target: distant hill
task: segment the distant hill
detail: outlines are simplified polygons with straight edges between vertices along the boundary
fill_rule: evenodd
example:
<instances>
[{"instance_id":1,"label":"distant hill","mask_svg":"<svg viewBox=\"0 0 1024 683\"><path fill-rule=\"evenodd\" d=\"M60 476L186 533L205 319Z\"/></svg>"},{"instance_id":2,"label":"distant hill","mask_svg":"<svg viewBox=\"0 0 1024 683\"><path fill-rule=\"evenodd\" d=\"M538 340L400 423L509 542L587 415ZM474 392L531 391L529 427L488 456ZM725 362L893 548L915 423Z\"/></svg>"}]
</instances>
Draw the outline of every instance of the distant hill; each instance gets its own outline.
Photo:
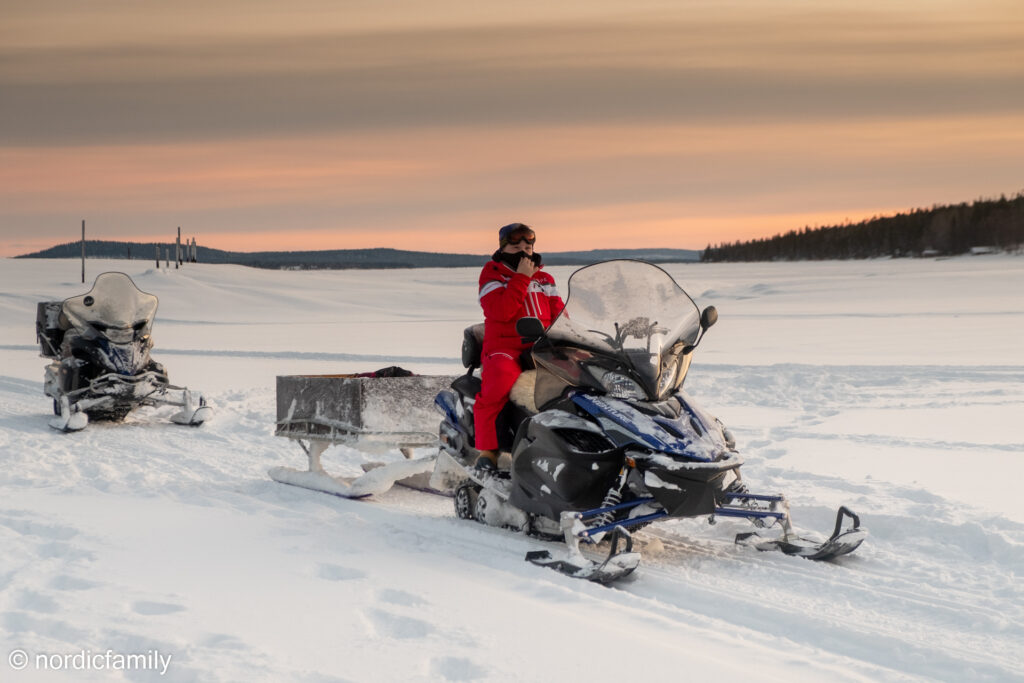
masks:
<instances>
[{"instance_id":1,"label":"distant hill","mask_svg":"<svg viewBox=\"0 0 1024 683\"><path fill-rule=\"evenodd\" d=\"M585 251L543 253L544 263L551 265L584 265L614 259L635 259L655 263L669 263L699 261L701 257L701 250L690 250L653 248L651 249L600 249Z\"/></svg>"},{"instance_id":2,"label":"distant hill","mask_svg":"<svg viewBox=\"0 0 1024 683\"><path fill-rule=\"evenodd\" d=\"M709 262L792 260L855 259L884 257L941 256L999 251L1020 251L1024 242L1024 191L1011 198L981 199L974 202L920 209L887 217L875 217L858 223L790 231L770 238L708 246L703 252L702 261Z\"/></svg>"},{"instance_id":3,"label":"distant hill","mask_svg":"<svg viewBox=\"0 0 1024 683\"><path fill-rule=\"evenodd\" d=\"M399 250L386 248L317 251L277 252L235 252L213 249L197 245L197 260L202 263L226 263L273 269L315 269L461 267L481 265L490 255L453 254ZM583 265L616 258L640 259L656 263L695 262L700 260L701 251L674 249L627 249L619 250L603 249L599 250L568 252L546 252L542 255L547 265ZM86 240L86 258L130 259L155 261L158 247L162 261L166 248L173 261L173 243L140 243L94 240ZM81 258L81 242L71 242L14 258Z\"/></svg>"}]
</instances>

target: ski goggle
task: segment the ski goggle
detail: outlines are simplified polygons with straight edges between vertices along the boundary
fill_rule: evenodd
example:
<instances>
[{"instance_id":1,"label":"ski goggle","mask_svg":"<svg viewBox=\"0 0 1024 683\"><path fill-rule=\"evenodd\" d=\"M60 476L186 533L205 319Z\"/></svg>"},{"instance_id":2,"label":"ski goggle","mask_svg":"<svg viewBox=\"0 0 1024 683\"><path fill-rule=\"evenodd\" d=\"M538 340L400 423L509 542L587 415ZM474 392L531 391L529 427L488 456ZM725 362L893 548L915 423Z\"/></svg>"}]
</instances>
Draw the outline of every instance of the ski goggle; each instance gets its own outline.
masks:
<instances>
[{"instance_id":1,"label":"ski goggle","mask_svg":"<svg viewBox=\"0 0 1024 683\"><path fill-rule=\"evenodd\" d=\"M531 230L519 230L512 233L506 238L505 243L512 245L518 245L524 242L528 245L532 245L535 243L536 239L535 233Z\"/></svg>"}]
</instances>

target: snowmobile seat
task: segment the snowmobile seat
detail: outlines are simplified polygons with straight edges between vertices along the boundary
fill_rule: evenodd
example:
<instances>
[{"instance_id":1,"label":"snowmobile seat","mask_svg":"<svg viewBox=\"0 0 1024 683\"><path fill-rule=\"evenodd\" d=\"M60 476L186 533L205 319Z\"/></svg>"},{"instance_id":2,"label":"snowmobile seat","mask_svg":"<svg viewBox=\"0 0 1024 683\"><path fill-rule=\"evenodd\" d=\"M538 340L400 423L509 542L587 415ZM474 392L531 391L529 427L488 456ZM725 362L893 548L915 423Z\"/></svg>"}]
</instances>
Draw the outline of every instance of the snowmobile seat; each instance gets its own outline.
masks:
<instances>
[{"instance_id":1,"label":"snowmobile seat","mask_svg":"<svg viewBox=\"0 0 1024 683\"><path fill-rule=\"evenodd\" d=\"M537 414L539 411L535 399L535 390L537 371L536 369L525 369L513 385L510 391L509 400L530 414Z\"/></svg>"},{"instance_id":2,"label":"snowmobile seat","mask_svg":"<svg viewBox=\"0 0 1024 683\"><path fill-rule=\"evenodd\" d=\"M474 397L479 393L481 386L481 378L468 373L460 376L452 382L451 387L464 396Z\"/></svg>"},{"instance_id":3,"label":"snowmobile seat","mask_svg":"<svg viewBox=\"0 0 1024 683\"><path fill-rule=\"evenodd\" d=\"M463 366L470 369L480 367L481 363L481 357L485 326L483 322L465 328L462 349L462 360Z\"/></svg>"},{"instance_id":4,"label":"snowmobile seat","mask_svg":"<svg viewBox=\"0 0 1024 683\"><path fill-rule=\"evenodd\" d=\"M534 391L536 380L536 370L524 370L511 389L509 396L511 402L529 414L535 414L539 412L534 397ZM481 378L471 373L467 373L456 378L450 385L452 389L465 396L474 397L481 391Z\"/></svg>"},{"instance_id":5,"label":"snowmobile seat","mask_svg":"<svg viewBox=\"0 0 1024 683\"><path fill-rule=\"evenodd\" d=\"M61 345L69 325L62 315L63 301L46 301L37 303L37 314L36 325L37 341L39 342L41 355L48 358L59 358Z\"/></svg>"}]
</instances>

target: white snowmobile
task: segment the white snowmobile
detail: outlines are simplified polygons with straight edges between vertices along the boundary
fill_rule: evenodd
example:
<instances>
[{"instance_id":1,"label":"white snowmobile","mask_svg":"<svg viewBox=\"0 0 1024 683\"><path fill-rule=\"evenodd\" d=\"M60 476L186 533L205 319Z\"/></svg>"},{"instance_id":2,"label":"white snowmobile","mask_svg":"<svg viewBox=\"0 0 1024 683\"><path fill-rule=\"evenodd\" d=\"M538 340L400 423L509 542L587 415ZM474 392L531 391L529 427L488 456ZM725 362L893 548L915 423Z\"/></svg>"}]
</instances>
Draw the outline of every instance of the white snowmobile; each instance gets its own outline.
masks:
<instances>
[{"instance_id":1,"label":"white snowmobile","mask_svg":"<svg viewBox=\"0 0 1024 683\"><path fill-rule=\"evenodd\" d=\"M564 539L569 551L562 559L545 550L530 552L525 559L578 578L606 583L630 574L640 562L629 532L660 519L696 517L747 519L759 528L779 527L781 534L766 538L753 533L739 533L735 542L819 560L831 559L856 550L867 534L856 514L841 506L832 535L826 539L800 537L791 526L787 499L782 494L752 494L740 476L741 457L728 430L681 388L694 352L705 331L718 319L714 306L701 312L686 292L661 268L644 262L618 260L585 267L571 275L565 310L546 330L535 317L520 320L516 331L534 343L529 354L537 369L521 375L498 422L500 446L511 455L509 468L492 474L472 467L479 452L473 442L473 402L479 389L480 339L470 327L464 338L463 363L470 370L434 399L444 418L439 429L442 448L430 485L454 493L456 516L490 525L516 529L547 540ZM598 542L610 538L610 552L603 562L588 560L579 545Z\"/></svg>"},{"instance_id":2,"label":"white snowmobile","mask_svg":"<svg viewBox=\"0 0 1024 683\"><path fill-rule=\"evenodd\" d=\"M210 410L201 394L170 384L164 367L149 357L153 344L150 334L158 303L157 297L139 290L128 274L108 271L99 275L88 293L61 301L38 302L36 328L42 356L53 360L45 369L44 393L52 398L55 417L49 423L51 427L66 432L82 430L92 420L122 421L133 408L144 405L174 405L182 408L169 419L178 424L197 426L206 421Z\"/></svg>"}]
</instances>

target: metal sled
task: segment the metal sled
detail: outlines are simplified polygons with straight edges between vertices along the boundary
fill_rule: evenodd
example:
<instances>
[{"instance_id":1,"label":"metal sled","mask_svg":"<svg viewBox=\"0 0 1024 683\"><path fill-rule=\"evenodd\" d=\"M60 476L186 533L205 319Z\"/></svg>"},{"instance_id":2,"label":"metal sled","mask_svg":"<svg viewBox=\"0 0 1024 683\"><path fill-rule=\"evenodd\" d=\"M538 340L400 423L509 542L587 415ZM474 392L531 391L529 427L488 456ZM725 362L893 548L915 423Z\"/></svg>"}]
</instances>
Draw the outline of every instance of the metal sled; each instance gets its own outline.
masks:
<instances>
[{"instance_id":1,"label":"metal sled","mask_svg":"<svg viewBox=\"0 0 1024 683\"><path fill-rule=\"evenodd\" d=\"M439 419L433 405L436 393L449 387L455 376L419 376L393 377L346 375L292 375L276 377L277 417L275 434L298 442L307 457L307 469L299 470L287 467L273 467L267 474L276 481L344 497L356 498L382 493L396 483L426 490L437 454L413 460L411 448L436 445ZM353 446L402 450L407 460L368 466L365 475L349 478L334 476L324 470L320 457L328 447L340 444Z\"/></svg>"}]
</instances>

